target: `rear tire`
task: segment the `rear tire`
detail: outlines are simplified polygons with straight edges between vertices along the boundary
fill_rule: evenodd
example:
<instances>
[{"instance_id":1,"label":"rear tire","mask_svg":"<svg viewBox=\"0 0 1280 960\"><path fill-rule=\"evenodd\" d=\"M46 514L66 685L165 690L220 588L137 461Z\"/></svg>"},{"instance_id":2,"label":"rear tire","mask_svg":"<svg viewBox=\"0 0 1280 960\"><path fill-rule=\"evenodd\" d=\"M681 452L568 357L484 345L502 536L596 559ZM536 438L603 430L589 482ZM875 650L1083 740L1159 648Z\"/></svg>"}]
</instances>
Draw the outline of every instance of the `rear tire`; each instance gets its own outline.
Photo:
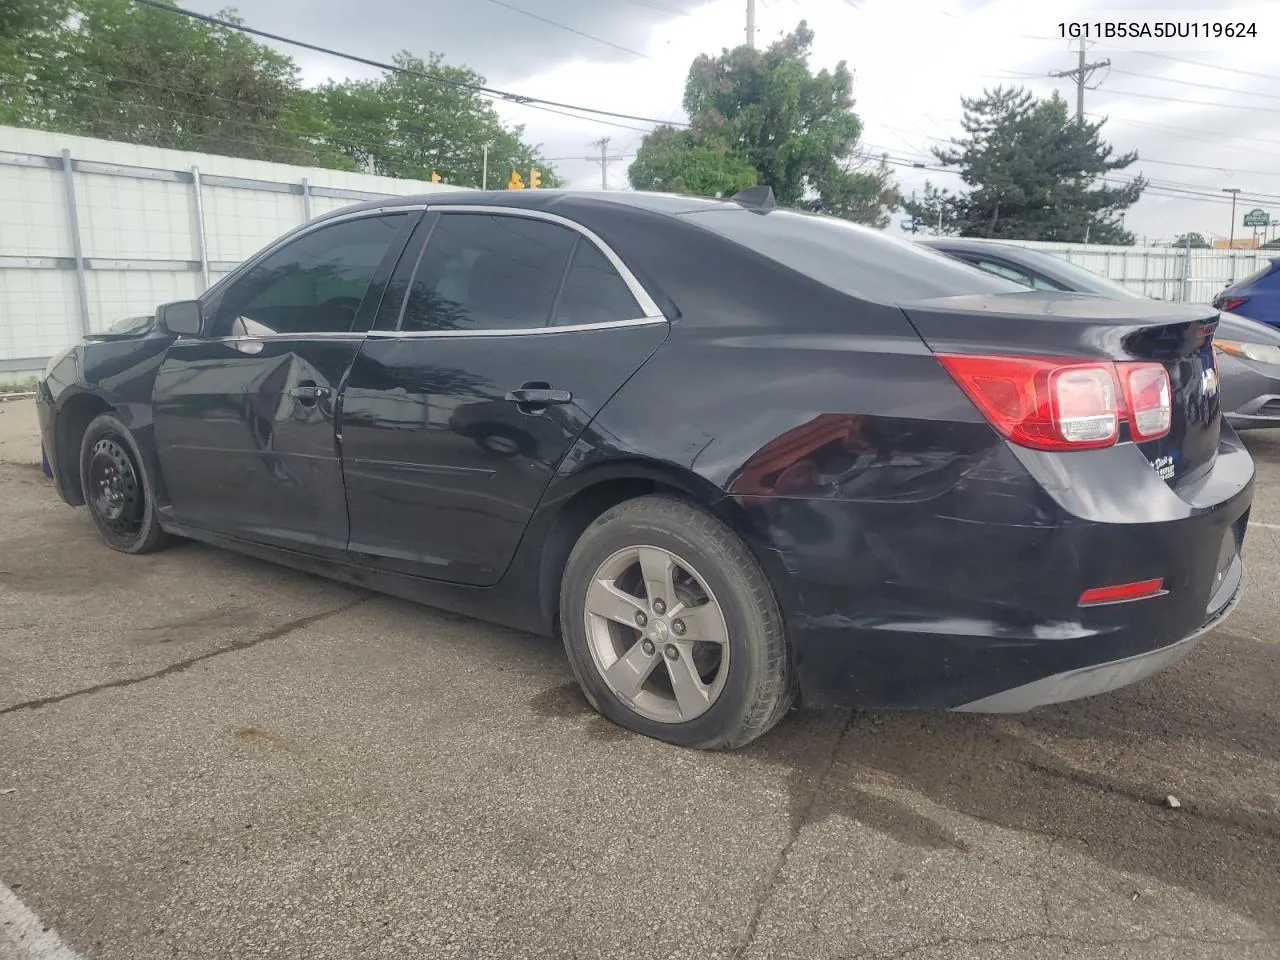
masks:
<instances>
[{"instance_id":1,"label":"rear tire","mask_svg":"<svg viewBox=\"0 0 1280 960\"><path fill-rule=\"evenodd\" d=\"M82 440L80 455L80 477L86 505L101 538L112 549L128 554L141 554L151 552L165 545L168 539L160 526L155 505L152 483L143 466L143 459L135 441L125 424L112 413L103 413L89 423Z\"/></svg>"},{"instance_id":2,"label":"rear tire","mask_svg":"<svg viewBox=\"0 0 1280 960\"><path fill-rule=\"evenodd\" d=\"M561 630L569 661L588 701L604 716L627 729L677 745L706 749L741 747L765 733L780 720L794 700L793 672L782 618L770 584L750 551L734 533L705 511L670 495L649 495L619 504L602 514L584 531L570 555L562 579L560 606Z\"/></svg>"}]
</instances>

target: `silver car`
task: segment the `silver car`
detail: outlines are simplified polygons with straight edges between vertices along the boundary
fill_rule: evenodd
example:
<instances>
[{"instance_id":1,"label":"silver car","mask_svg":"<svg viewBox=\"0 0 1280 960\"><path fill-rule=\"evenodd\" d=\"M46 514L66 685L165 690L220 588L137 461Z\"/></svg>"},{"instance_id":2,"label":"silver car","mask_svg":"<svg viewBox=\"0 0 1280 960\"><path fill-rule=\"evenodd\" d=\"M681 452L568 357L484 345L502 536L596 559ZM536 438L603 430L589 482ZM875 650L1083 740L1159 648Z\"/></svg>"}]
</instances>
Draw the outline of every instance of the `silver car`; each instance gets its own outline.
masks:
<instances>
[{"instance_id":1,"label":"silver car","mask_svg":"<svg viewBox=\"0 0 1280 960\"><path fill-rule=\"evenodd\" d=\"M1280 426L1280 330L1237 315L1222 312L1214 342L1219 354L1220 400L1225 417L1235 430ZM919 240L922 244L988 272L1033 288L1095 294L1119 299L1144 297L1114 282L1050 254L1012 244L977 239L944 237Z\"/></svg>"}]
</instances>

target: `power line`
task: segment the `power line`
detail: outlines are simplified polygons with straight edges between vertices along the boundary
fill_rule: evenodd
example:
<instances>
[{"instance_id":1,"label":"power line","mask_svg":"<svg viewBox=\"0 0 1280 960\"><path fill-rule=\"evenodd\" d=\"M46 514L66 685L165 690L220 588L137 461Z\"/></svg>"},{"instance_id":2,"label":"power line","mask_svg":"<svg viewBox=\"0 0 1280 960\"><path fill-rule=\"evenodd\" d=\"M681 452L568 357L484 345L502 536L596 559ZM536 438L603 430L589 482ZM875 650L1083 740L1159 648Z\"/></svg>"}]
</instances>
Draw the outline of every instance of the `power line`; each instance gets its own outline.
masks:
<instances>
[{"instance_id":1,"label":"power line","mask_svg":"<svg viewBox=\"0 0 1280 960\"><path fill-rule=\"evenodd\" d=\"M1280 176L1280 171L1275 170L1265 171L1246 169L1241 169L1210 165L1161 160L1139 157L1136 163L1140 164L1145 163L1211 171L1229 175L1242 174L1269 176Z\"/></svg>"},{"instance_id":2,"label":"power line","mask_svg":"<svg viewBox=\"0 0 1280 960\"><path fill-rule=\"evenodd\" d=\"M645 54L577 29L508 3L503 0L488 0L496 5L574 34L644 59L649 59Z\"/></svg>"},{"instance_id":3,"label":"power line","mask_svg":"<svg viewBox=\"0 0 1280 960\"><path fill-rule=\"evenodd\" d=\"M1088 114L1096 119L1147 127L1188 139L1200 141L1222 147L1225 140L1244 140L1273 145L1280 145L1280 140L1254 137L1241 134L1231 133L1215 137L1205 137L1191 134L1182 129L1159 124L1122 117L1109 117L1102 114ZM1277 156L1272 154L1254 154L1258 156Z\"/></svg>"},{"instance_id":4,"label":"power line","mask_svg":"<svg viewBox=\"0 0 1280 960\"><path fill-rule=\"evenodd\" d=\"M1198 66L1203 68L1212 69L1270 80L1276 82L1280 82L1280 77L1237 68L1208 63L1171 55L1139 50L1126 51L1136 53L1140 55ZM1114 49L1123 49L1107 44L1102 44Z\"/></svg>"},{"instance_id":5,"label":"power line","mask_svg":"<svg viewBox=\"0 0 1280 960\"><path fill-rule=\"evenodd\" d=\"M1117 68L1112 68L1112 72L1169 83L1182 85L1241 95L1260 97L1276 100L1280 100L1280 96L1273 94L1245 90L1171 78L1162 76Z\"/></svg>"},{"instance_id":6,"label":"power line","mask_svg":"<svg viewBox=\"0 0 1280 960\"><path fill-rule=\"evenodd\" d=\"M606 123L594 117L610 117L655 124L664 122L657 119L549 100L435 75L301 41L216 17L171 5L163 0L132 0L132 2L240 32L295 46L391 72L423 79L445 86L469 90L490 98L552 112L551 107L577 111L594 116L576 116L577 119ZM689 126L685 123L675 123L680 126Z\"/></svg>"},{"instance_id":7,"label":"power line","mask_svg":"<svg viewBox=\"0 0 1280 960\"><path fill-rule=\"evenodd\" d=\"M667 12L681 16L691 16L691 11L683 10L660 3L655 0L626 0L626 1L642 7Z\"/></svg>"},{"instance_id":8,"label":"power line","mask_svg":"<svg viewBox=\"0 0 1280 960\"><path fill-rule=\"evenodd\" d=\"M1126 90L1117 90L1109 87L1109 92L1121 95L1163 101L1189 104L1193 105L1218 109L1226 108L1231 109L1241 109L1257 112L1280 113L1280 108L1215 102L1210 102L1142 93Z\"/></svg>"},{"instance_id":9,"label":"power line","mask_svg":"<svg viewBox=\"0 0 1280 960\"><path fill-rule=\"evenodd\" d=\"M1147 184L1147 190L1158 196L1178 198L1203 198L1223 202L1227 201L1216 193L1206 192L1204 185L1156 178L1144 178ZM917 159L921 154L914 157L885 157L886 162L896 166L907 167L958 175L959 171L953 168L940 166L925 159ZM1280 203L1280 194L1272 194L1260 191L1241 191L1240 199L1247 202L1268 203ZM1114 174L1100 174L1097 179L1110 184L1125 184L1132 182ZM891 154L903 154L903 150L891 150L875 144L863 143L864 148L885 151ZM1200 167L1201 165L1185 164L1169 161L1145 160L1141 158L1136 162L1166 163L1177 166ZM1270 175L1280 175L1274 171L1238 171L1245 173L1266 173ZM1204 166L1210 170L1219 170L1223 168ZM941 138L925 137L942 143Z\"/></svg>"}]
</instances>

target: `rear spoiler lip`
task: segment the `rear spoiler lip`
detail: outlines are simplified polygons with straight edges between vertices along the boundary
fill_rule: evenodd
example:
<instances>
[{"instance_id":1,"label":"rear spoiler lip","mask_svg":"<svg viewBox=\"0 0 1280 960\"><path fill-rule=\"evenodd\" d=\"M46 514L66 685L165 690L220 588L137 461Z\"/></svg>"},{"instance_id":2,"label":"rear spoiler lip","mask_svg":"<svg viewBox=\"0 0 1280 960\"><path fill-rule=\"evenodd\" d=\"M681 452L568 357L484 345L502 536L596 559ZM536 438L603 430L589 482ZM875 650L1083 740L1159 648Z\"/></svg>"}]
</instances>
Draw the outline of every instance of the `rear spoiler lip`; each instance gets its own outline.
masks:
<instances>
[{"instance_id":1,"label":"rear spoiler lip","mask_svg":"<svg viewBox=\"0 0 1280 960\"><path fill-rule=\"evenodd\" d=\"M901 302L897 305L909 316L921 314L942 314L1019 317L1036 320L1141 326L1162 326L1193 322L1217 324L1220 311L1208 304L1186 304L1144 299L1112 299L1084 293L1049 291L1028 291L1014 293L963 295Z\"/></svg>"},{"instance_id":2,"label":"rear spoiler lip","mask_svg":"<svg viewBox=\"0 0 1280 960\"><path fill-rule=\"evenodd\" d=\"M1047 296L1015 294L990 297L945 298L901 306L902 312L925 346L935 354L1014 356L1108 361L1155 360L1162 362L1200 350L1216 333L1220 313L1200 305L1161 304L1157 301L1135 301L1140 309L1135 311L1128 303L1085 295ZM1084 309L1063 309L1083 305Z\"/></svg>"}]
</instances>

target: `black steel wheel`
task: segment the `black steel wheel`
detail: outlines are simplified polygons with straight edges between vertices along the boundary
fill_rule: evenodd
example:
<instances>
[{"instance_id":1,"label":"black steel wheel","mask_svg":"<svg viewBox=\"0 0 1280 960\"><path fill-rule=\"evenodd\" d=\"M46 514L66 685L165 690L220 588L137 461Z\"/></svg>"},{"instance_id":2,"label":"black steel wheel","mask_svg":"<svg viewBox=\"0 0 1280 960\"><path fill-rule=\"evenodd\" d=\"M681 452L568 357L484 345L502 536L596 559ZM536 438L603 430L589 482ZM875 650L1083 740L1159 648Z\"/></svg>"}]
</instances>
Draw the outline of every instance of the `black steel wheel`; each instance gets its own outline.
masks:
<instances>
[{"instance_id":1,"label":"black steel wheel","mask_svg":"<svg viewBox=\"0 0 1280 960\"><path fill-rule=\"evenodd\" d=\"M142 460L136 444L126 426L113 414L101 414L90 423L82 440L80 466L81 482L86 504L96 528L107 545L121 552L133 554L149 552L162 544L166 537L160 527L152 496L152 487L142 467Z\"/></svg>"}]
</instances>

